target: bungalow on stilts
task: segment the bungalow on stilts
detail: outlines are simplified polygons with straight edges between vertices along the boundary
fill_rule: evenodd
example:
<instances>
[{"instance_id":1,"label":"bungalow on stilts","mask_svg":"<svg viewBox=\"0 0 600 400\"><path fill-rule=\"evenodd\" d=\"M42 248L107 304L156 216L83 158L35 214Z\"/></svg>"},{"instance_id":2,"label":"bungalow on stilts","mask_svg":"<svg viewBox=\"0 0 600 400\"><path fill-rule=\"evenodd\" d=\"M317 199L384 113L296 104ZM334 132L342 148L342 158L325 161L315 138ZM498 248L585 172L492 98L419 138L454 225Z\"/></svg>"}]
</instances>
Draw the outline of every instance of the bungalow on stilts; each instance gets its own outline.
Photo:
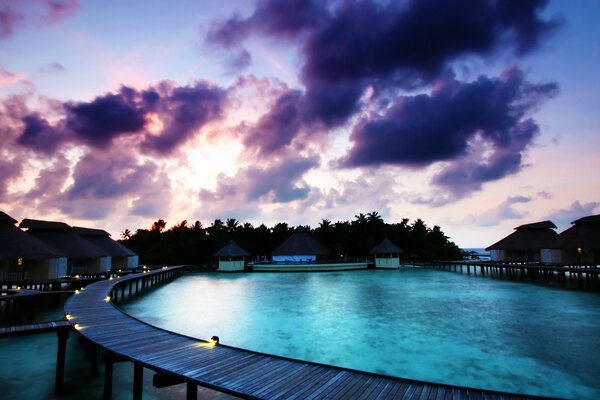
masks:
<instances>
[{"instance_id":1,"label":"bungalow on stilts","mask_svg":"<svg viewBox=\"0 0 600 400\"><path fill-rule=\"evenodd\" d=\"M58 250L59 253L67 257L67 274L71 274L75 273L80 274L86 273L91 274L101 273L110 271L111 265L111 260L108 252L96 246L75 233L74 229L70 226L61 222L46 221L29 219L24 219L19 226L26 229L28 234Z\"/></svg>"},{"instance_id":2,"label":"bungalow on stilts","mask_svg":"<svg viewBox=\"0 0 600 400\"><path fill-rule=\"evenodd\" d=\"M111 238L109 233L101 229L97 229L80 227L73 227L74 231L80 236L94 245L103 250L111 257L111 270L126 269L134 269L138 267L139 261L138 255L126 247Z\"/></svg>"},{"instance_id":3,"label":"bungalow on stilts","mask_svg":"<svg viewBox=\"0 0 600 400\"><path fill-rule=\"evenodd\" d=\"M557 242L561 250L561 263L591 263L600 264L600 214L584 217L572 222L572 226L558 235Z\"/></svg>"},{"instance_id":4,"label":"bungalow on stilts","mask_svg":"<svg viewBox=\"0 0 600 400\"><path fill-rule=\"evenodd\" d=\"M59 251L47 244L24 232L15 225L17 221L0 210L0 281L19 281L23 280L34 281L42 281L55 279L66 275L67 260Z\"/></svg>"},{"instance_id":5,"label":"bungalow on stilts","mask_svg":"<svg viewBox=\"0 0 600 400\"><path fill-rule=\"evenodd\" d=\"M550 221L542 221L540 222L526 224L515 228L516 231L485 249L490 252L491 261L508 262L539 262L550 263L557 262L558 255L557 244L557 234L554 230L557 226Z\"/></svg>"}]
</instances>

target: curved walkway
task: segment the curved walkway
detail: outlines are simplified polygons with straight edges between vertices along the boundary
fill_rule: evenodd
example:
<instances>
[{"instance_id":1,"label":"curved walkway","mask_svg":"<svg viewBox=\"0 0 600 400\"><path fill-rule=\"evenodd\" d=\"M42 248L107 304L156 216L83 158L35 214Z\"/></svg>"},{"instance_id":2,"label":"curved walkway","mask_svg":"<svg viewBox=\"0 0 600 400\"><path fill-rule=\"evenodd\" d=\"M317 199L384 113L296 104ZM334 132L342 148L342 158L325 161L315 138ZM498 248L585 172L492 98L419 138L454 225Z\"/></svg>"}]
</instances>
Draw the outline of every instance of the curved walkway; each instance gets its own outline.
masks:
<instances>
[{"instance_id":1,"label":"curved walkway","mask_svg":"<svg viewBox=\"0 0 600 400\"><path fill-rule=\"evenodd\" d=\"M116 285L171 271L176 267L143 274L128 275L117 280L107 280L94 283L69 299L64 307L77 332L111 354L188 383L202 386L243 398L276 399L454 399L511 399L536 398L530 396L441 385L392 377L263 354L222 345L210 347L206 342L151 326L124 313L112 305L107 297Z\"/></svg>"}]
</instances>

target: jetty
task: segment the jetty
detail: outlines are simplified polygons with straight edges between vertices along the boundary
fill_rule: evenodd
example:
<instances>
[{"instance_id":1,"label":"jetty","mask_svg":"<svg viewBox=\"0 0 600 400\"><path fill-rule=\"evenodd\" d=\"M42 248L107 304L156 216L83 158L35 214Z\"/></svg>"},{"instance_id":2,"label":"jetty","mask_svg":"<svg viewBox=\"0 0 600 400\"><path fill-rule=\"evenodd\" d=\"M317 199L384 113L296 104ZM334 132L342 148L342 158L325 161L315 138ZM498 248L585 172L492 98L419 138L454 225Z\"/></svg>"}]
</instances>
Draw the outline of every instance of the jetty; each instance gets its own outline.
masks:
<instances>
[{"instance_id":1,"label":"jetty","mask_svg":"<svg viewBox=\"0 0 600 400\"><path fill-rule=\"evenodd\" d=\"M75 331L89 343L91 370L96 368L98 350L103 351L104 373L104 399L110 399L112 394L112 371L114 362L132 362L134 367L133 378L133 399L142 399L144 368L154 371L153 383L159 387L186 383L187 399L195 399L197 395L197 385L247 399L441 399L520 399L540 397L431 383L388 376L265 354L224 345L215 336L209 340L202 340L157 328L124 313L113 304L152 286L175 278L183 273L185 267L164 267L160 269L101 281L90 285L70 297L65 304L65 316Z\"/></svg>"}]
</instances>

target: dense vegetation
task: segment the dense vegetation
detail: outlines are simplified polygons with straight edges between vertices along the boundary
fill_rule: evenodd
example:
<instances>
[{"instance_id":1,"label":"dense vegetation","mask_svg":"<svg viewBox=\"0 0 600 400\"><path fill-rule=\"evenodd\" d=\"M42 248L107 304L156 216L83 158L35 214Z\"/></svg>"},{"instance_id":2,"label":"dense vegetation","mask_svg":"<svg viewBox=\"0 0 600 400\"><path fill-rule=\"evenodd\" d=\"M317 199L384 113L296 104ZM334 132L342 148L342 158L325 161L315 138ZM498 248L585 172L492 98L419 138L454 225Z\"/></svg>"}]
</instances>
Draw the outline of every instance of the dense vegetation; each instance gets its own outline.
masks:
<instances>
[{"instance_id":1,"label":"dense vegetation","mask_svg":"<svg viewBox=\"0 0 600 400\"><path fill-rule=\"evenodd\" d=\"M214 262L214 253L232 239L255 257L269 257L272 251L289 237L294 229L286 223L278 223L270 228L262 224L256 227L249 223L241 224L238 220L230 218L224 222L217 218L209 227L204 227L200 221L190 224L184 220L168 229L164 220L160 219L153 223L151 229L139 229L134 233L128 230L122 231L120 242L138 254L142 264L204 264ZM386 237L402 249L406 258L431 259L457 259L461 257L460 250L437 226L429 228L422 219L415 220L411 225L406 217L399 223L385 223L378 212L356 215L354 220L333 222L324 218L314 230L308 227L315 238L331 251L331 257L369 257L369 251Z\"/></svg>"}]
</instances>

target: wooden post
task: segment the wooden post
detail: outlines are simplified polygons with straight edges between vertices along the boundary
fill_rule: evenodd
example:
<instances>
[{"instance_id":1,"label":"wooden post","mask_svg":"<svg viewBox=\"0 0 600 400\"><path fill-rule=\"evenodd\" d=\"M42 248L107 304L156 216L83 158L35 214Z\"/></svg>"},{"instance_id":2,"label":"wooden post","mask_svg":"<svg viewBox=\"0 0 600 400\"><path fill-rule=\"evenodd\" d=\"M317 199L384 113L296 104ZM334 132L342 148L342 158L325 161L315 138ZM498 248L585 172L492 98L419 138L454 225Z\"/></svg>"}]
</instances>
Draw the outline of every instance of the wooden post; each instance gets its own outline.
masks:
<instances>
[{"instance_id":1,"label":"wooden post","mask_svg":"<svg viewBox=\"0 0 600 400\"><path fill-rule=\"evenodd\" d=\"M143 368L142 364L138 363L134 363L134 368L133 391L133 400L142 400L143 384Z\"/></svg>"},{"instance_id":2,"label":"wooden post","mask_svg":"<svg viewBox=\"0 0 600 400\"><path fill-rule=\"evenodd\" d=\"M186 396L186 400L197 400L197 385L193 383L189 382L187 384Z\"/></svg>"},{"instance_id":3,"label":"wooden post","mask_svg":"<svg viewBox=\"0 0 600 400\"><path fill-rule=\"evenodd\" d=\"M113 361L110 355L107 353L105 356L104 360L105 366L104 383L103 400L110 400L112 397L112 387L113 365Z\"/></svg>"},{"instance_id":4,"label":"wooden post","mask_svg":"<svg viewBox=\"0 0 600 400\"><path fill-rule=\"evenodd\" d=\"M96 377L98 373L97 358L97 346L94 344L90 342L89 344L90 348L90 375L91 379Z\"/></svg>"},{"instance_id":5,"label":"wooden post","mask_svg":"<svg viewBox=\"0 0 600 400\"><path fill-rule=\"evenodd\" d=\"M55 395L59 395L63 393L64 389L64 374L66 354L66 343L69 336L69 329L58 329L57 332L58 341L57 350L57 358L55 380Z\"/></svg>"}]
</instances>

